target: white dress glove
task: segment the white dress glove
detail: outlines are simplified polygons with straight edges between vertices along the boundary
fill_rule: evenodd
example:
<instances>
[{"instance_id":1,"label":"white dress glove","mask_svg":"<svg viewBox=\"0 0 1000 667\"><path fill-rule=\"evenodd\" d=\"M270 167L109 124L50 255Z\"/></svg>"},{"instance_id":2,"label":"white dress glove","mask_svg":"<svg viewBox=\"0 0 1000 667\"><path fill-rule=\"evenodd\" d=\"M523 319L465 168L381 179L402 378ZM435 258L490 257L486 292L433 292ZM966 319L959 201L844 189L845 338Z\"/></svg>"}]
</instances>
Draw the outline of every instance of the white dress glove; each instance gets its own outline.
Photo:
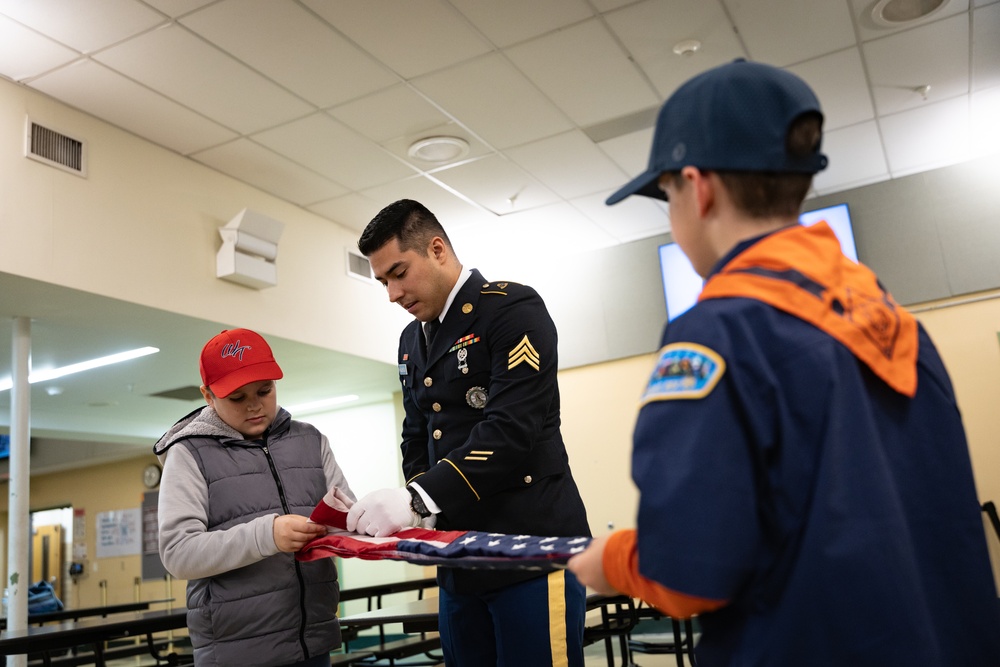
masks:
<instances>
[{"instance_id":1,"label":"white dress glove","mask_svg":"<svg viewBox=\"0 0 1000 667\"><path fill-rule=\"evenodd\" d=\"M391 535L404 528L420 526L420 517L410 509L411 496L408 490L404 488L387 488L374 491L364 496L353 505L347 515L346 526L349 531L380 537Z\"/></svg>"}]
</instances>

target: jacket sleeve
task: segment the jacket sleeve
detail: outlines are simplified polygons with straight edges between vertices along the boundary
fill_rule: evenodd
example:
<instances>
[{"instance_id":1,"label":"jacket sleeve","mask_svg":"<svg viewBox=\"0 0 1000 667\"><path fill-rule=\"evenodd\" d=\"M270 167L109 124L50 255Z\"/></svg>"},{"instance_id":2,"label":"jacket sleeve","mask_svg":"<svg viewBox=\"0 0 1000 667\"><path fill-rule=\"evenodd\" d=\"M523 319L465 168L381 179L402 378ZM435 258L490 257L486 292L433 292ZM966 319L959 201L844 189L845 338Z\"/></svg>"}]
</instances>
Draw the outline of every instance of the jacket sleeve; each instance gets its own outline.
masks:
<instances>
[{"instance_id":1,"label":"jacket sleeve","mask_svg":"<svg viewBox=\"0 0 1000 667\"><path fill-rule=\"evenodd\" d=\"M356 496L351 489L344 473L337 462L330 443L326 435L321 435L322 461L328 490L336 486L353 500L357 500Z\"/></svg>"},{"instance_id":2,"label":"jacket sleeve","mask_svg":"<svg viewBox=\"0 0 1000 667\"><path fill-rule=\"evenodd\" d=\"M159 545L160 557L167 571L177 578L190 580L213 576L257 562L278 552L273 535L273 524L276 514L266 515L224 530L207 531L208 503L207 484L193 457L185 447L177 445L166 451L158 501Z\"/></svg>"},{"instance_id":3,"label":"jacket sleeve","mask_svg":"<svg viewBox=\"0 0 1000 667\"><path fill-rule=\"evenodd\" d=\"M608 583L617 590L627 595L641 599L671 617L680 619L715 610L726 605L727 601L702 598L675 591L639 574L637 542L637 534L635 530L622 530L610 535L605 547L603 559L603 571Z\"/></svg>"}]
</instances>

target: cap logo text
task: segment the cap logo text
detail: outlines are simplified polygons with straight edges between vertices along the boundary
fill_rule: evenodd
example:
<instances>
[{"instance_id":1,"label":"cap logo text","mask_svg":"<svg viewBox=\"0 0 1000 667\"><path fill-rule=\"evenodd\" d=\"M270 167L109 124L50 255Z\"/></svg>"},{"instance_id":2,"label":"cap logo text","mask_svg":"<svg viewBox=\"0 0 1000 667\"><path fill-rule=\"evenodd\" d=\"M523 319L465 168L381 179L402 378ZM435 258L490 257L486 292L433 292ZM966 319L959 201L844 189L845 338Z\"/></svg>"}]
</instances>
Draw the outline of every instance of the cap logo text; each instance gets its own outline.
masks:
<instances>
[{"instance_id":1,"label":"cap logo text","mask_svg":"<svg viewBox=\"0 0 1000 667\"><path fill-rule=\"evenodd\" d=\"M239 339L234 343L226 344L222 349L221 358L236 357L242 362L243 360L243 353L247 350L252 349L251 346L241 346Z\"/></svg>"}]
</instances>

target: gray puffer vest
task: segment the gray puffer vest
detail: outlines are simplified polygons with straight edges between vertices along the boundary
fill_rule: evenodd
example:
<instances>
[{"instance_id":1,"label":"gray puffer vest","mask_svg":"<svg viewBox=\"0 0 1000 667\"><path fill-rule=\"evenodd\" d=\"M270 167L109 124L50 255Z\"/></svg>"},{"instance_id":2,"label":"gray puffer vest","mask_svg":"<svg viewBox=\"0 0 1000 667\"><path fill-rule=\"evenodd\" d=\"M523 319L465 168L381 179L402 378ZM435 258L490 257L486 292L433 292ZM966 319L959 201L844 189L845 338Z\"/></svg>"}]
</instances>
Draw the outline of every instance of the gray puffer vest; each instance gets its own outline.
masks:
<instances>
[{"instance_id":1,"label":"gray puffer vest","mask_svg":"<svg viewBox=\"0 0 1000 667\"><path fill-rule=\"evenodd\" d=\"M332 558L300 563L289 553L280 553L253 564L217 576L189 581L187 593L187 623L197 665L285 665L327 652L340 645L341 637L336 612L339 595L336 570ZM291 420L287 412L281 410L269 432L260 440L254 442L224 437L190 437L175 443L190 450L207 482L209 503L208 530L220 530L262 515L295 513L308 516L327 491L320 449L313 444L322 437L311 425Z\"/></svg>"}]
</instances>

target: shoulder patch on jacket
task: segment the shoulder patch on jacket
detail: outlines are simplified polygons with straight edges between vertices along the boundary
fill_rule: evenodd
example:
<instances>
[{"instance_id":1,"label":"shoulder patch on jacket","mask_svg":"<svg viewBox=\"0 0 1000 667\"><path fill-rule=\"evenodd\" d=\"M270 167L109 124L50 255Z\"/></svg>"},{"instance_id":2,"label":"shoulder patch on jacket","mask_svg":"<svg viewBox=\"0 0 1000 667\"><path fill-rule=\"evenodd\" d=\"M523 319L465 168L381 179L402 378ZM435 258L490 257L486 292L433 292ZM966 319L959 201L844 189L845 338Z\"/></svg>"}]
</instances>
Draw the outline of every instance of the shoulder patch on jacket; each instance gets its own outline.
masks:
<instances>
[{"instance_id":1,"label":"shoulder patch on jacket","mask_svg":"<svg viewBox=\"0 0 1000 667\"><path fill-rule=\"evenodd\" d=\"M519 283L513 283L509 281L501 281L497 282L487 282L482 285L480 294L498 294L507 296L508 288L512 286L516 288L521 286Z\"/></svg>"},{"instance_id":2,"label":"shoulder patch on jacket","mask_svg":"<svg viewBox=\"0 0 1000 667\"><path fill-rule=\"evenodd\" d=\"M726 367L725 362L719 354L707 347L693 343L673 343L662 348L657 362L642 398L642 405L653 401L681 399L699 399L709 395L724 374Z\"/></svg>"}]
</instances>

